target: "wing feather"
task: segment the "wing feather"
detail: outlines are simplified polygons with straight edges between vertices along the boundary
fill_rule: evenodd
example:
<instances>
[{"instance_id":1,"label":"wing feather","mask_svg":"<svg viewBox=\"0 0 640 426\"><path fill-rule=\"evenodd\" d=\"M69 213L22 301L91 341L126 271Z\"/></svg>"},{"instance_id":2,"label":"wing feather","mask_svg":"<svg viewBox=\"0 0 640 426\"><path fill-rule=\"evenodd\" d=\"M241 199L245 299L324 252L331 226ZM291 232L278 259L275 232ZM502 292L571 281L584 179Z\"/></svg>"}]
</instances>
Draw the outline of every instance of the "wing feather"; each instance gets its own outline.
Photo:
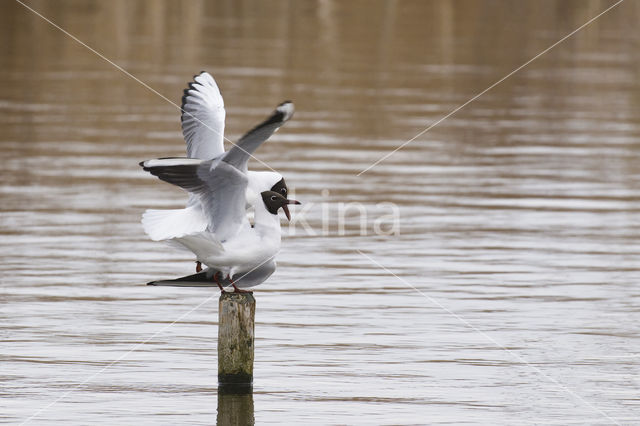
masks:
<instances>
[{"instance_id":1,"label":"wing feather","mask_svg":"<svg viewBox=\"0 0 640 426\"><path fill-rule=\"evenodd\" d=\"M248 160L253 152L293 115L294 105L288 101L279 105L269 118L244 135L227 153L205 161L198 161L193 158L185 159L150 160L140 163L144 170L167 182L178 186L198 196L208 223L207 231L213 234L218 241L223 242L236 234L244 227L249 226L245 211L248 180L247 172ZM195 81L185 93L186 102L182 105L186 111L207 99L207 91L202 91L202 87L214 87L219 95L214 79L205 72L195 77ZM185 122L190 121L183 116L183 127L188 147L189 156L199 158L203 151L198 149L206 145L198 143L195 124L185 127ZM194 138L189 139L187 135Z\"/></svg>"},{"instance_id":2,"label":"wing feather","mask_svg":"<svg viewBox=\"0 0 640 426\"><path fill-rule=\"evenodd\" d=\"M199 194L203 192L206 187L205 183L198 175L198 168L205 167L211 163L210 161L197 164L158 165L151 164L155 160L150 160L140 163L144 170L164 181L180 187L192 193Z\"/></svg>"},{"instance_id":3,"label":"wing feather","mask_svg":"<svg viewBox=\"0 0 640 426\"><path fill-rule=\"evenodd\" d=\"M248 132L226 153L222 159L226 163L230 164L246 173L248 168L248 161L252 153L288 120L293 116L294 110L294 105L289 101L285 101L274 110L270 117Z\"/></svg>"},{"instance_id":4,"label":"wing feather","mask_svg":"<svg viewBox=\"0 0 640 426\"><path fill-rule=\"evenodd\" d=\"M248 182L248 178L246 174L229 164L216 160L203 161L197 164L152 165L155 160L151 160L140 163L144 170L166 182L176 185L194 194L198 195L203 206L203 211L207 218L207 231L213 233L218 240L222 242L233 236L244 226L248 226L245 209L245 195Z\"/></svg>"},{"instance_id":5,"label":"wing feather","mask_svg":"<svg viewBox=\"0 0 640 426\"><path fill-rule=\"evenodd\" d=\"M188 84L188 88L184 92L182 99L182 113L181 118L183 135L187 145L187 155L191 158L198 158L206 160L212 159L224 153L224 143L225 112L223 98L215 81L209 73L203 71L198 75L194 77L194 81Z\"/></svg>"}]
</instances>

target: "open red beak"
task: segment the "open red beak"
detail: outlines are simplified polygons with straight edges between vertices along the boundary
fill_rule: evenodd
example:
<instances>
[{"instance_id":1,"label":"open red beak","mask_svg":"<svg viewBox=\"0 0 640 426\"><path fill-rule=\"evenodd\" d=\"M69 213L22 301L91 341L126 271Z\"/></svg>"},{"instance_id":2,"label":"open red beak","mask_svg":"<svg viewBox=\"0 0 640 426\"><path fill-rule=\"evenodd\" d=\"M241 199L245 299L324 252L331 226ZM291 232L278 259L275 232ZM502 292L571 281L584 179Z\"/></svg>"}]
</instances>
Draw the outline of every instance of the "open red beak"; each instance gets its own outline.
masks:
<instances>
[{"instance_id":1,"label":"open red beak","mask_svg":"<svg viewBox=\"0 0 640 426\"><path fill-rule=\"evenodd\" d=\"M292 200L286 199L287 203L282 206L284 207L282 207L288 220L290 221L291 219L290 212L288 208L288 204L294 204L298 205L302 204L298 201L296 200Z\"/></svg>"}]
</instances>

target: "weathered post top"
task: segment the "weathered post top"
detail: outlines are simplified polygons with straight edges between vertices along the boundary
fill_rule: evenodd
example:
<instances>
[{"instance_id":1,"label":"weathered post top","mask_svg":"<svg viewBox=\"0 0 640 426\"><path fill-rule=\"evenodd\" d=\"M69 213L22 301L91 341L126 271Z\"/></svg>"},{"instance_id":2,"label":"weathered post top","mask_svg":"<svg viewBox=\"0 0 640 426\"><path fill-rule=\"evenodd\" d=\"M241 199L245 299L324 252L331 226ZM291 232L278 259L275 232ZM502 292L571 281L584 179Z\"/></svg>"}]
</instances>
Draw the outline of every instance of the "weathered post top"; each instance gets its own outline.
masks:
<instances>
[{"instance_id":1,"label":"weathered post top","mask_svg":"<svg viewBox=\"0 0 640 426\"><path fill-rule=\"evenodd\" d=\"M227 386L237 388L246 387L249 391L252 385L253 377L254 347L254 330L255 308L256 303L252 293L237 293L225 292L220 295L219 304L218 350L218 380L220 387Z\"/></svg>"}]
</instances>

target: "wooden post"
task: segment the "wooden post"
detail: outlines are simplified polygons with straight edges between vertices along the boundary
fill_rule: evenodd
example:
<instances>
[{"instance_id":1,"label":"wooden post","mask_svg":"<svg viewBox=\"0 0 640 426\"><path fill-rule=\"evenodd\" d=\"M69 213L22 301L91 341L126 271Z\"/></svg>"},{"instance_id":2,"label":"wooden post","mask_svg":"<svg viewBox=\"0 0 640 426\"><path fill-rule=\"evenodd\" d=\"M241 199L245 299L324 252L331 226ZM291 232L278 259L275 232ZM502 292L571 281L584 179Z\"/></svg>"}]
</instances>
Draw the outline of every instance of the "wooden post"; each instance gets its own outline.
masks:
<instances>
[{"instance_id":1,"label":"wooden post","mask_svg":"<svg viewBox=\"0 0 640 426\"><path fill-rule=\"evenodd\" d=\"M248 391L252 390L254 351L254 336L255 300L252 293L238 293L226 292L221 294L219 301L218 352L218 375L219 389L225 387L244 388Z\"/></svg>"}]
</instances>

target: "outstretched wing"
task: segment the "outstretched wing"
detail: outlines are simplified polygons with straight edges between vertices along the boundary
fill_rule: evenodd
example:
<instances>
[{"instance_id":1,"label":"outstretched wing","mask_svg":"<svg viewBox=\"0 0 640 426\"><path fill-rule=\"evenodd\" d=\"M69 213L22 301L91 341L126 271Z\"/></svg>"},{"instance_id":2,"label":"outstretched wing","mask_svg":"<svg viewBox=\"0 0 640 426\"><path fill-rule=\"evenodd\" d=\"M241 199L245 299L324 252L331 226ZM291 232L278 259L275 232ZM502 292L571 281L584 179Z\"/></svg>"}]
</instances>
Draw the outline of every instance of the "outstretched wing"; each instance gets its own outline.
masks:
<instances>
[{"instance_id":1,"label":"outstretched wing","mask_svg":"<svg viewBox=\"0 0 640 426\"><path fill-rule=\"evenodd\" d=\"M222 242L235 235L242 226L248 226L245 209L245 195L248 183L247 170L248 161L254 151L293 115L294 108L292 102L284 102L277 107L270 117L243 136L227 153L217 158L205 161L194 159L180 159L150 160L140 163L145 170L167 182L179 186L191 193L199 195L208 223L207 230L215 235L218 240Z\"/></svg>"},{"instance_id":2,"label":"outstretched wing","mask_svg":"<svg viewBox=\"0 0 640 426\"><path fill-rule=\"evenodd\" d=\"M192 193L199 195L208 224L207 230L215 235L218 240L222 242L235 235L242 226L248 226L245 209L245 194L248 180L247 175L231 165L217 160L213 160L198 162L194 161L190 164L167 165L154 159L140 163L144 169L162 180L180 187Z\"/></svg>"},{"instance_id":3,"label":"outstretched wing","mask_svg":"<svg viewBox=\"0 0 640 426\"><path fill-rule=\"evenodd\" d=\"M246 173L248 168L248 162L251 154L289 119L291 118L294 112L294 105L289 101L285 101L275 109L269 118L245 134L223 157L222 161L232 165L242 171Z\"/></svg>"},{"instance_id":4,"label":"outstretched wing","mask_svg":"<svg viewBox=\"0 0 640 426\"><path fill-rule=\"evenodd\" d=\"M224 153L224 141L225 112L223 98L213 77L205 71L194 77L194 81L188 84L188 88L184 92L182 99L182 113L181 118L183 135L187 145L187 157L207 160L215 158Z\"/></svg>"}]
</instances>

